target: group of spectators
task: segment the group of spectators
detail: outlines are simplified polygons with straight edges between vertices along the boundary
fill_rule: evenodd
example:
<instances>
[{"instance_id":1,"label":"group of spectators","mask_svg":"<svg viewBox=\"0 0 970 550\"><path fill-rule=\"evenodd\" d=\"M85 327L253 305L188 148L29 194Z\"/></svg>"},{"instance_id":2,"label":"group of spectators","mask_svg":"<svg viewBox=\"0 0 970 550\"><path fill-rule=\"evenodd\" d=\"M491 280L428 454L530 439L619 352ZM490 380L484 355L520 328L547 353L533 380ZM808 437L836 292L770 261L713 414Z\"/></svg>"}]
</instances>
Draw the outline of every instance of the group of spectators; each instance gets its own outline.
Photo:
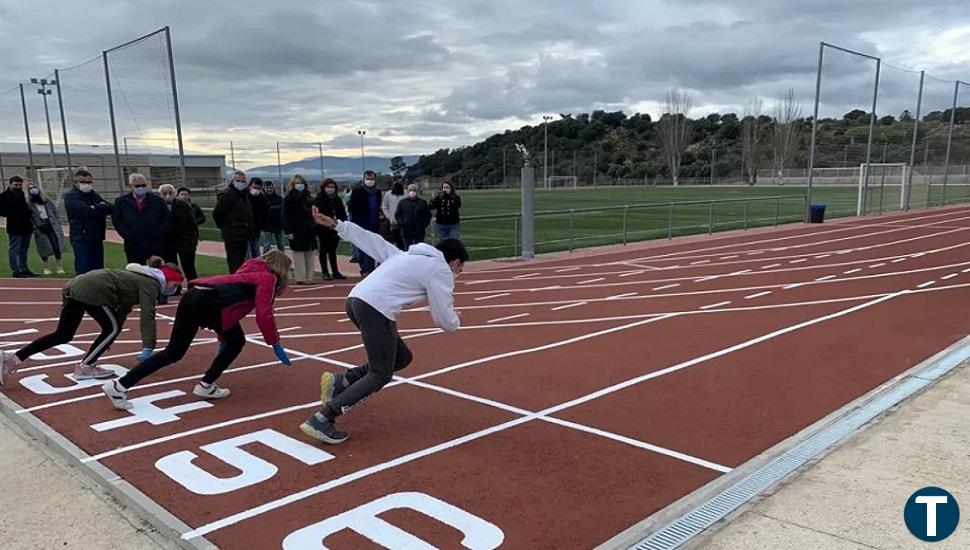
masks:
<instances>
[{"instance_id":1,"label":"group of spectators","mask_svg":"<svg viewBox=\"0 0 970 550\"><path fill-rule=\"evenodd\" d=\"M314 208L332 219L346 220L379 234L402 250L423 241L434 216L438 239L459 238L461 198L448 181L427 201L421 197L420 187L397 176L386 193L377 187L377 173L367 170L361 183L341 192L336 181L326 177L314 190L302 175L294 175L279 195L274 183L236 171L229 185L219 196L211 215L223 240L228 271L234 274L247 259L258 257L275 246L281 252L287 245L292 252L295 284L312 284L317 263L325 280L345 279L338 266L337 252L340 239L335 230L315 224L312 212ZM86 170L76 171L73 185L63 196L76 275L104 267L104 244L107 218L122 239L126 262L143 264L153 255L180 266L188 280L196 278L195 256L206 215L192 200L189 188L163 184L154 193L145 175L130 174L127 190L110 203L93 190L93 176ZM0 198L0 216L6 217L10 265L14 278L35 277L26 264L31 237L35 240L46 274L63 274L62 254L68 249L56 203L35 183L14 175ZM351 246L351 261L359 266L361 277L366 277L376 268L374 259Z\"/></svg>"}]
</instances>

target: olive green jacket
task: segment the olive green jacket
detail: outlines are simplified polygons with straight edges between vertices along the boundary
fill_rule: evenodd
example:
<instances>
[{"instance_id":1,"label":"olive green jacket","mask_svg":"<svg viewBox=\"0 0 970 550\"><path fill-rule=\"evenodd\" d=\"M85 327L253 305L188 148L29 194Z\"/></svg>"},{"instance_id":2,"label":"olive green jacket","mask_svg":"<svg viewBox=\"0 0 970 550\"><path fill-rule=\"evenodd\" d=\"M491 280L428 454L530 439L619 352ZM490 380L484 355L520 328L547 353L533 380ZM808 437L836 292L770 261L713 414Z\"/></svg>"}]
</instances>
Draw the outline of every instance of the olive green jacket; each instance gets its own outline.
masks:
<instances>
[{"instance_id":1,"label":"olive green jacket","mask_svg":"<svg viewBox=\"0 0 970 550\"><path fill-rule=\"evenodd\" d=\"M162 292L162 283L146 265L130 264L124 269L100 269L80 275L69 281L64 287L64 296L92 306L101 306L111 308L122 325L135 305L140 306L140 330L144 347L154 349L156 345L156 328L155 324L156 306Z\"/></svg>"}]
</instances>

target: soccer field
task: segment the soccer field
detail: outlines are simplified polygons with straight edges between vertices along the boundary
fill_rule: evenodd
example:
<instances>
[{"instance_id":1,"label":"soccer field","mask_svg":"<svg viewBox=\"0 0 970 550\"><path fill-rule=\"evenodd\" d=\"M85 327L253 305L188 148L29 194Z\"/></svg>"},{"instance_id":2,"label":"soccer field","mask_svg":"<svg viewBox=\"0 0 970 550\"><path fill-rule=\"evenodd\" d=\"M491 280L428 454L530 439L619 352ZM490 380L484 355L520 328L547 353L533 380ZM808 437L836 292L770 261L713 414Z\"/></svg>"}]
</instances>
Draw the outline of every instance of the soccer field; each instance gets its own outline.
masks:
<instances>
[{"instance_id":1,"label":"soccer field","mask_svg":"<svg viewBox=\"0 0 970 550\"><path fill-rule=\"evenodd\" d=\"M541 253L675 236L796 222L803 220L805 186L663 186L607 187L548 190L537 190L535 198L535 234L536 252ZM510 257L518 255L520 190L462 190L462 237L476 259ZM856 215L858 193L855 186L817 186L813 191L812 204L826 204L826 218ZM877 186L870 189L868 212L899 210L899 186L887 186L882 193ZM211 218L214 199L198 198L208 217L202 232L202 239L220 240L218 230ZM947 202L966 201L970 188L954 185ZM913 206L923 206L927 199L927 186L914 186ZM940 201L939 189L934 187L931 201ZM346 243L341 243L341 254L350 254ZM429 230L429 241L434 241L433 226Z\"/></svg>"}]
</instances>

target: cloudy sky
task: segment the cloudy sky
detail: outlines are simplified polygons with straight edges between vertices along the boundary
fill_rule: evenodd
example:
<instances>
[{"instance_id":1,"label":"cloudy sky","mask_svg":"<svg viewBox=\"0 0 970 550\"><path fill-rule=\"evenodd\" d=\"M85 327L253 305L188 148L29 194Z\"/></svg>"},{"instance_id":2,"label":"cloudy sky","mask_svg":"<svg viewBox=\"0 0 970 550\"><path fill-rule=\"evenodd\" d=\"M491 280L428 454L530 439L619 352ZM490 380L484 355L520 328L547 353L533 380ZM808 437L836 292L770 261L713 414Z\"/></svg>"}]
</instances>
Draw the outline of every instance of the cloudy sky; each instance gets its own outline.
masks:
<instances>
[{"instance_id":1,"label":"cloudy sky","mask_svg":"<svg viewBox=\"0 0 970 550\"><path fill-rule=\"evenodd\" d=\"M694 97L694 113L741 111L753 97L764 97L767 111L776 97L793 87L806 113L810 112L819 40L881 56L894 67L924 69L940 80L927 80L926 110L946 108L955 77L970 81L970 12L962 1L830 0L646 0L579 2L501 0L444 2L427 0L338 2L150 0L0 0L0 142L24 141L17 82L81 64L61 74L67 120L72 143L110 143L103 70L99 52L166 25L171 26L185 137L190 150L227 153L232 139L239 158L254 162L275 160L275 141L284 141L284 157L309 156L311 147L296 144L322 142L327 154L354 156L359 150L358 128L365 129L368 154L412 154L469 144L495 132L541 122L541 115L606 109L658 113L658 100L670 87L683 87ZM131 147L161 147L170 143L172 122L163 40L155 38L118 52L110 57L120 138L128 136ZM822 113L838 114L852 108L868 109L873 84L873 63L827 52ZM880 116L914 108L917 75L886 67L882 76ZM46 143L42 100L30 85L26 88L32 140Z\"/></svg>"}]
</instances>

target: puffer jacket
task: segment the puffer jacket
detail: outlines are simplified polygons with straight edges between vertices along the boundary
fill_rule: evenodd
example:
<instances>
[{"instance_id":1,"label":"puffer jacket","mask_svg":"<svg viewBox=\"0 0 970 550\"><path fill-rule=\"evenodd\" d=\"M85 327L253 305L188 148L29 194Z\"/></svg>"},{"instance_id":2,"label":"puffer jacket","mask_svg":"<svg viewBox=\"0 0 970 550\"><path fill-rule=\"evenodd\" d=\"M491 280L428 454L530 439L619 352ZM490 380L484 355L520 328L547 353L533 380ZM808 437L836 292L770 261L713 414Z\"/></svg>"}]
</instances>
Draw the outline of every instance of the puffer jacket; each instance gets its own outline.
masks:
<instances>
[{"instance_id":1,"label":"puffer jacket","mask_svg":"<svg viewBox=\"0 0 970 550\"><path fill-rule=\"evenodd\" d=\"M189 282L190 287L206 287L218 290L221 285L254 285L255 291L253 297L222 305L221 316L222 330L226 330L239 322L255 309L256 321L266 343L272 346L280 341L273 310L278 280L265 261L259 258L247 260L234 274L200 278Z\"/></svg>"}]
</instances>

